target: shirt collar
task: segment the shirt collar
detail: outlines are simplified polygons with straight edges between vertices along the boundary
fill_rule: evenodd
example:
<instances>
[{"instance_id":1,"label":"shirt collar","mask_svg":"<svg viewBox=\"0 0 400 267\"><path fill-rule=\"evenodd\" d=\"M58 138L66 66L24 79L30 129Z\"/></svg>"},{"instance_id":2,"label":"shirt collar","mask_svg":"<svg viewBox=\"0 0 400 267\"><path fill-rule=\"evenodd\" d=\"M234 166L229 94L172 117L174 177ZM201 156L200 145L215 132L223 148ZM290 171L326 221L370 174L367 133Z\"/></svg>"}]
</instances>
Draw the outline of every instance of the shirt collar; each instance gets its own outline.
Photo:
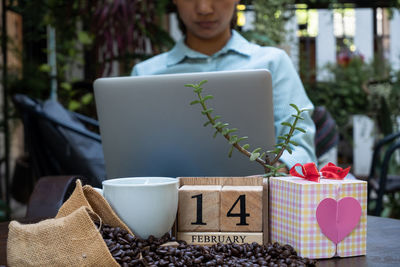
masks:
<instances>
[{"instance_id":1,"label":"shirt collar","mask_svg":"<svg viewBox=\"0 0 400 267\"><path fill-rule=\"evenodd\" d=\"M205 59L210 57L206 55L191 49L186 45L184 41L185 37L182 37L168 54L167 61L167 65L169 66L177 64L186 58L203 58ZM251 44L235 30L232 30L232 36L228 42L220 51L216 52L213 56L218 56L232 51L245 56L250 56L251 49L250 46Z\"/></svg>"}]
</instances>

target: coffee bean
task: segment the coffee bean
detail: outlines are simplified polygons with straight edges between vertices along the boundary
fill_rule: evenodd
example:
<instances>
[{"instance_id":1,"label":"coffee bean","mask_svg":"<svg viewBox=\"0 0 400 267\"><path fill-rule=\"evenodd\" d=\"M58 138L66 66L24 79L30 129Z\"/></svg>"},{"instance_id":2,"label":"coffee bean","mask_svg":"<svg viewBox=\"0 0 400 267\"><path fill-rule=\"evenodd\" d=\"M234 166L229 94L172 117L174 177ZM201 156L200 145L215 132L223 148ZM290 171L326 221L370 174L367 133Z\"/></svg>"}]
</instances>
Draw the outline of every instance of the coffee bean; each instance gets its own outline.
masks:
<instances>
[{"instance_id":1,"label":"coffee bean","mask_svg":"<svg viewBox=\"0 0 400 267\"><path fill-rule=\"evenodd\" d=\"M122 255L122 250L117 250L113 252L112 255L114 258L117 257L121 257Z\"/></svg>"},{"instance_id":2,"label":"coffee bean","mask_svg":"<svg viewBox=\"0 0 400 267\"><path fill-rule=\"evenodd\" d=\"M162 246L161 245L171 241L175 241L168 233L159 238L152 236L145 240L132 236L125 230L118 227L114 227L104 224L100 227L98 221L96 224L99 228L105 243L114 259L122 266L210 266L220 266L224 267L233 266L271 266L275 267L282 266L316 266L316 261L305 258L299 257L293 247L287 244L282 246L276 242L272 244L261 245L255 242L248 244L226 244L218 243L211 246L189 245L184 241L177 241L178 242L176 247L166 245Z\"/></svg>"},{"instance_id":3,"label":"coffee bean","mask_svg":"<svg viewBox=\"0 0 400 267\"><path fill-rule=\"evenodd\" d=\"M112 253L118 249L118 246L115 244L113 244L109 249L110 253Z\"/></svg>"}]
</instances>

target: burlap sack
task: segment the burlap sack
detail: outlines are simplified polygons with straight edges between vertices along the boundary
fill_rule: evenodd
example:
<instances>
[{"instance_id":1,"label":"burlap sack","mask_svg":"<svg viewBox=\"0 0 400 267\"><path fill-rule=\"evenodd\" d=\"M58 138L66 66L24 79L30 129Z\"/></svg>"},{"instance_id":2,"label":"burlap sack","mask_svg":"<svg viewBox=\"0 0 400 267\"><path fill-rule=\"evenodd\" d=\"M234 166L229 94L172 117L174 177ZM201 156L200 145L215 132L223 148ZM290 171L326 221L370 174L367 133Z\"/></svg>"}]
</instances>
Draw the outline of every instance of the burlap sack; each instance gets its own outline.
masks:
<instances>
[{"instance_id":1,"label":"burlap sack","mask_svg":"<svg viewBox=\"0 0 400 267\"><path fill-rule=\"evenodd\" d=\"M98 220L113 227L119 227L126 230L133 235L129 228L122 222L102 195L90 186L86 186L82 187L81 181L77 180L75 189L71 196L62 206L55 219L50 219L34 224L21 224L13 220L9 226L9 232L7 244L7 261L9 266L119 266L119 264L114 260L93 220Z\"/></svg>"},{"instance_id":2,"label":"burlap sack","mask_svg":"<svg viewBox=\"0 0 400 267\"><path fill-rule=\"evenodd\" d=\"M21 224L13 220L9 226L9 232L7 246L7 261L9 266L110 266L119 266L119 264L114 260L92 218L94 215L89 208L82 206L66 216L54 219L45 220L35 224Z\"/></svg>"},{"instance_id":3,"label":"burlap sack","mask_svg":"<svg viewBox=\"0 0 400 267\"><path fill-rule=\"evenodd\" d=\"M75 190L67 201L63 204L58 213L56 217L57 218L63 217L71 213L82 206L86 206L95 213L100 216L103 222L111 226L115 227L117 226L128 231L129 233L133 235L129 228L122 222L105 199L105 198L89 185L82 186L81 181L77 179Z\"/></svg>"}]
</instances>

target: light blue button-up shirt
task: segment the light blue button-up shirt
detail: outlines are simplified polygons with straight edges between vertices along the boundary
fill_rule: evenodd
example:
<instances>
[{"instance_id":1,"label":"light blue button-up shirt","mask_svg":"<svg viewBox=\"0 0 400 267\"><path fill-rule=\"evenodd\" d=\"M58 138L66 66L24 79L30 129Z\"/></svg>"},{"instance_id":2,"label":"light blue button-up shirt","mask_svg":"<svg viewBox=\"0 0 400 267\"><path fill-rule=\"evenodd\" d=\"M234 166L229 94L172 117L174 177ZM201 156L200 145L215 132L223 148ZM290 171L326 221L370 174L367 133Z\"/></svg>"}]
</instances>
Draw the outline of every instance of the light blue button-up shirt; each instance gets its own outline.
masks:
<instances>
[{"instance_id":1,"label":"light blue button-up shirt","mask_svg":"<svg viewBox=\"0 0 400 267\"><path fill-rule=\"evenodd\" d=\"M288 104L293 103L302 109L305 108L310 110L303 114L304 120L298 122L298 126L306 130L306 134L296 130L292 139L300 145L294 147L291 156L286 150L280 159L283 162L290 168L296 163L316 162L314 139L315 131L315 126L311 118L311 115L314 108L313 105L307 96L301 81L289 57L283 50L272 47L263 47L249 42L245 39L236 31L232 31L232 36L228 42L220 51L210 56L201 53L193 50L186 46L183 37L170 51L163 53L145 61L135 65L131 75L150 75L180 73L249 69L268 69L272 75L275 130L276 136L284 135L288 132L289 128L280 124L285 121L294 121L292 115L296 111Z\"/></svg>"}]
</instances>

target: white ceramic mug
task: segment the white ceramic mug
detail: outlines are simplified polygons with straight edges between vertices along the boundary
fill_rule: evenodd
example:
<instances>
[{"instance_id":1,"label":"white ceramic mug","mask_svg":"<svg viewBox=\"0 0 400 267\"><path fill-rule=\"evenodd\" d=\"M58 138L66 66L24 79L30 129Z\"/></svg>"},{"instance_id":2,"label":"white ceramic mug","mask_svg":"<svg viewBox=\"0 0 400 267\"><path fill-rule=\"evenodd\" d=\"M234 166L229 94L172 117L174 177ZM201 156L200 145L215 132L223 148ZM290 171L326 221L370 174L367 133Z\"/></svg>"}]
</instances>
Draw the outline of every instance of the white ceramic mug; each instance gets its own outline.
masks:
<instances>
[{"instance_id":1,"label":"white ceramic mug","mask_svg":"<svg viewBox=\"0 0 400 267\"><path fill-rule=\"evenodd\" d=\"M144 239L146 239L151 235L159 237L168 232L172 226L176 217L178 202L178 194L179 180L176 178L160 177L131 177L127 178L120 178L103 181L103 190L95 189L102 193L113 209L122 220L135 234Z\"/></svg>"}]
</instances>

